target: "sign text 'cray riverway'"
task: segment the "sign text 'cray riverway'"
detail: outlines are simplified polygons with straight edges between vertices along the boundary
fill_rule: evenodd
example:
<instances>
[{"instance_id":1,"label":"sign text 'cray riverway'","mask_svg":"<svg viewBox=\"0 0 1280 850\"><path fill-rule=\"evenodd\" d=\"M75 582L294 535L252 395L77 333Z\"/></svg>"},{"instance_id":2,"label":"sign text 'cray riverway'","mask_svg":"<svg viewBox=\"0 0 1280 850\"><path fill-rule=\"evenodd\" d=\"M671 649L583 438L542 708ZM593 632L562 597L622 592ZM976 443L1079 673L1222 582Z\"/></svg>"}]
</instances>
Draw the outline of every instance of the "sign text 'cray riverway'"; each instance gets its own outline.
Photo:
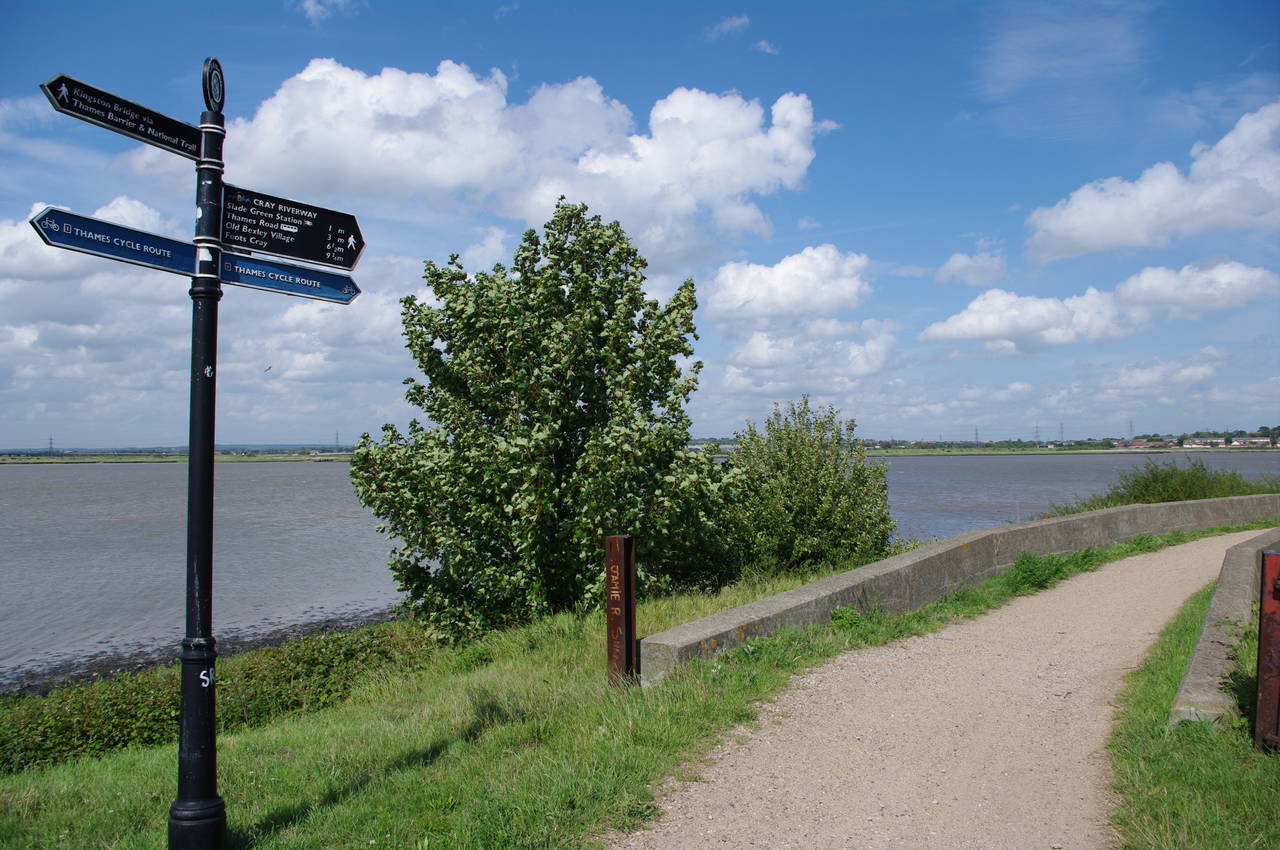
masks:
<instances>
[{"instance_id":1,"label":"sign text 'cray riverway'","mask_svg":"<svg viewBox=\"0 0 1280 850\"><path fill-rule=\"evenodd\" d=\"M354 267L364 246L362 235L353 215L259 192L226 185L224 191L221 241L225 245L349 270Z\"/></svg>"}]
</instances>

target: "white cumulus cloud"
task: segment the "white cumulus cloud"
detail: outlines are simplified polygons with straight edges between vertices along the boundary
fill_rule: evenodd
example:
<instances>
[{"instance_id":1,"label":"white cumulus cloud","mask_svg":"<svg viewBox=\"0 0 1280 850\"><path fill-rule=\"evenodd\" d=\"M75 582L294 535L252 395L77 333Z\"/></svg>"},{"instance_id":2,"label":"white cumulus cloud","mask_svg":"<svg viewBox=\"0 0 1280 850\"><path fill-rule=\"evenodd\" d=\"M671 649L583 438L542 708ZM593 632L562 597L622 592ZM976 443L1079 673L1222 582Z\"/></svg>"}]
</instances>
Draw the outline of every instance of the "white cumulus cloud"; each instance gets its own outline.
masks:
<instances>
[{"instance_id":1,"label":"white cumulus cloud","mask_svg":"<svg viewBox=\"0 0 1280 850\"><path fill-rule=\"evenodd\" d=\"M1159 267L1149 267L1119 284L1116 290L1117 298L1134 309L1145 309L1177 319L1195 319L1209 312L1234 308L1254 301L1280 298L1280 275L1267 269L1247 266L1235 261L1224 260L1189 265L1177 270Z\"/></svg>"},{"instance_id":2,"label":"white cumulus cloud","mask_svg":"<svg viewBox=\"0 0 1280 850\"><path fill-rule=\"evenodd\" d=\"M714 280L708 305L713 314L723 317L760 317L832 314L853 309L860 305L872 291L864 276L870 261L866 255L840 252L833 244L807 247L799 253L785 257L773 266L734 261L721 267Z\"/></svg>"},{"instance_id":3,"label":"white cumulus cloud","mask_svg":"<svg viewBox=\"0 0 1280 850\"><path fill-rule=\"evenodd\" d=\"M482 75L446 59L431 74L387 68L372 76L331 59L314 59L261 104L252 116L230 121L227 142L228 182L324 203L358 204L370 215L403 216L418 208L428 215L448 207L502 216L534 227L545 222L559 197L588 203L596 213L620 221L655 267L705 259L717 250L707 232L766 234L772 227L753 198L800 187L815 154L814 138L835 125L815 119L808 96L792 93L782 95L768 108L735 92L720 94L680 87L652 105L647 132L637 131L631 112L588 77L538 87L525 103L510 101L506 76L496 69ZM128 155L134 169L150 173L177 168L164 153L142 147Z\"/></svg>"},{"instance_id":4,"label":"white cumulus cloud","mask_svg":"<svg viewBox=\"0 0 1280 850\"><path fill-rule=\"evenodd\" d=\"M1119 284L1111 293L1090 286L1083 294L1062 299L1019 295L999 288L983 292L962 311L923 330L919 339L938 341L983 341L991 354L1011 354L1080 342L1125 338L1161 319L1192 319L1209 312L1237 307L1250 302L1280 297L1280 275L1266 269L1248 266L1228 259L1188 265L1181 269L1147 268Z\"/></svg>"},{"instance_id":5,"label":"white cumulus cloud","mask_svg":"<svg viewBox=\"0 0 1280 850\"><path fill-rule=\"evenodd\" d=\"M1280 100L1245 116L1216 145L1197 144L1191 151L1192 163L1185 176L1173 163L1163 162L1152 166L1133 182L1115 176L1087 184L1053 206L1035 209L1026 220L1031 232L1027 244L1029 257L1043 263L1094 252L1129 247L1156 247L1168 244L1172 237L1187 236L1216 228L1280 230Z\"/></svg>"},{"instance_id":6,"label":"white cumulus cloud","mask_svg":"<svg viewBox=\"0 0 1280 850\"><path fill-rule=\"evenodd\" d=\"M840 336L806 334L799 328L755 331L730 352L721 382L726 389L779 398L796 397L805 393L816 395L851 390L862 379L881 372L890 364L895 350L896 336L892 323L875 320L866 320L859 322L843 323Z\"/></svg>"},{"instance_id":7,"label":"white cumulus cloud","mask_svg":"<svg viewBox=\"0 0 1280 850\"><path fill-rule=\"evenodd\" d=\"M871 262L866 255L841 251L832 244L807 247L770 265L734 261L721 267L712 282L706 302L708 313L732 346L721 368L707 372L707 389L713 397L723 392L774 401L810 394L816 398L855 391L867 377L887 370L895 361L897 330L893 323L874 319L850 319L846 315L863 304L872 291L866 277Z\"/></svg>"}]
</instances>

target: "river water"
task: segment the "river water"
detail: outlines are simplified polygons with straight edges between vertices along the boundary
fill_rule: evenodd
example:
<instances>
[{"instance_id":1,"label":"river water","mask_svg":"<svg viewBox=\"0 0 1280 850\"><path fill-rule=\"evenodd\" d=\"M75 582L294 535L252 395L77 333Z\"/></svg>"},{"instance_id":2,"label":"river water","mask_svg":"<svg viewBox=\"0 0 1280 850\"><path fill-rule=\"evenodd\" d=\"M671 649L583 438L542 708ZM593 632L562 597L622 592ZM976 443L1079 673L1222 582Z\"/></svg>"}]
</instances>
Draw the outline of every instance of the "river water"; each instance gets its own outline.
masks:
<instances>
[{"instance_id":1,"label":"river water","mask_svg":"<svg viewBox=\"0 0 1280 850\"><path fill-rule=\"evenodd\" d=\"M181 463L0 465L0 688L11 688L44 671L71 674L132 656L171 657L183 633L185 591L186 465ZM248 462L216 465L214 626L221 645L230 637L248 639L318 621L355 619L394 604L400 598L386 565L389 543L376 530L377 521L355 499L346 462ZM1142 465L1146 457L1130 455L923 456L887 458L891 508L901 536L926 540L1036 518L1049 508L1106 490L1120 472ZM1234 469L1251 478L1280 474L1280 452L1198 452L1210 468ZM1161 462L1183 455L1158 455Z\"/></svg>"}]
</instances>

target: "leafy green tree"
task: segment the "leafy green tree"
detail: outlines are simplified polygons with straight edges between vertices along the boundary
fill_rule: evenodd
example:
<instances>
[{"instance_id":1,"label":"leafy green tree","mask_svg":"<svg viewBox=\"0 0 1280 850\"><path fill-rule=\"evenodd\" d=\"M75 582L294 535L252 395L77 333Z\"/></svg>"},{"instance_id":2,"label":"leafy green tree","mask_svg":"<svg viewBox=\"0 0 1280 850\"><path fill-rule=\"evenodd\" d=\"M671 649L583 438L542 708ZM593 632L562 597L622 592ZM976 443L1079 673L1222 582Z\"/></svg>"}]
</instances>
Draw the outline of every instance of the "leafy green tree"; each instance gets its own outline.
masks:
<instances>
[{"instance_id":1,"label":"leafy green tree","mask_svg":"<svg viewBox=\"0 0 1280 850\"><path fill-rule=\"evenodd\" d=\"M398 541L389 563L414 610L449 636L462 637L597 601L603 584L603 539L608 534L635 533L642 586L716 584L721 562L712 526L721 511L722 480L709 452L690 451L686 405L702 363L681 364L693 354L695 286L687 279L664 306L644 297L644 261L619 227L562 200L541 236L530 229L515 252L512 267L468 274L454 255L445 266L427 262L424 277L438 304L407 296L402 302L403 335L426 381L408 378L407 400L425 412L430 423L411 422L406 435L386 424L379 442L363 434L352 459L352 475L359 497Z\"/></svg>"},{"instance_id":2,"label":"leafy green tree","mask_svg":"<svg viewBox=\"0 0 1280 850\"><path fill-rule=\"evenodd\" d=\"M817 561L867 563L890 555L896 526L889 512L886 467L868 463L860 441L854 438L855 421L841 419L834 407L812 409L807 395L799 403L789 402L785 409L775 405L762 430L751 423L737 435L738 448L729 457L736 495L727 512L729 524L744 543L747 557L756 561L759 569L784 571L796 569Z\"/></svg>"}]
</instances>

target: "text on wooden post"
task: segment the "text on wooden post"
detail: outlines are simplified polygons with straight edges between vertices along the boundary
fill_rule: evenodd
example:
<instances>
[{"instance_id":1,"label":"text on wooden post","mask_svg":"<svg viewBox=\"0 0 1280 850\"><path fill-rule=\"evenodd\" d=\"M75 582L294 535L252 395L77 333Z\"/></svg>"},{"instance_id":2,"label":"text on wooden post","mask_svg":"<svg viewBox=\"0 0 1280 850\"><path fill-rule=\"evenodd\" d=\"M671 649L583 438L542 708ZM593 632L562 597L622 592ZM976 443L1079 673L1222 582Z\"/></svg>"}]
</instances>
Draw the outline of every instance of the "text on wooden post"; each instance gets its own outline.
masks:
<instances>
[{"instance_id":1,"label":"text on wooden post","mask_svg":"<svg viewBox=\"0 0 1280 850\"><path fill-rule=\"evenodd\" d=\"M606 572L605 605L606 615L608 680L613 686L635 680L639 673L639 649L636 634L636 586L634 537L630 535L614 535L606 538Z\"/></svg>"}]
</instances>

